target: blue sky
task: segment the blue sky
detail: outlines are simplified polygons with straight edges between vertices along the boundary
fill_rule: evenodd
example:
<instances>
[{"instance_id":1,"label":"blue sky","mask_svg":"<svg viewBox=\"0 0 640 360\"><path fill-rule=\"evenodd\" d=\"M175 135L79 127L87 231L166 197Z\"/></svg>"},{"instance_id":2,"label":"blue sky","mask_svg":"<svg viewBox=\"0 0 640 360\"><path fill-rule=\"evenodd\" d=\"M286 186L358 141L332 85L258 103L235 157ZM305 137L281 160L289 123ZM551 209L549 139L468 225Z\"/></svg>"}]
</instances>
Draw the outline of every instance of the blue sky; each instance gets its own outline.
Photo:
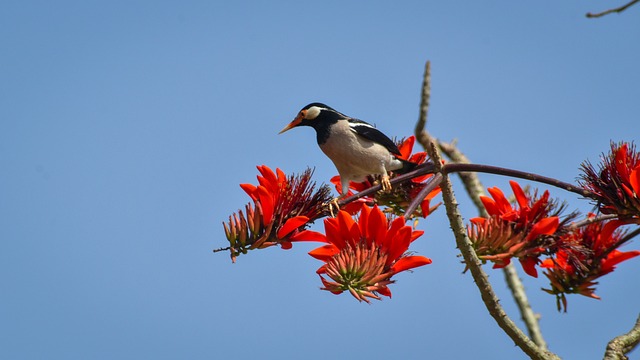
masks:
<instances>
[{"instance_id":1,"label":"blue sky","mask_svg":"<svg viewBox=\"0 0 640 360\"><path fill-rule=\"evenodd\" d=\"M448 359L465 358L519 359L525 357L487 314L469 275L464 275L443 210L419 225L426 232L413 250L433 259L433 264L397 276L392 298L369 305L319 290L318 262L306 254L314 244L296 244L289 252L273 248L243 256L233 265L226 254L213 254L211 250L226 245L221 223L249 200L237 184L255 183L256 165L265 164L294 174L313 166L317 183L327 182L336 171L316 146L312 129L297 129L277 135L304 104L323 101L344 113L369 121L391 136L411 135L417 116L424 61L432 60L432 99L428 130L442 140L458 139L459 147L475 162L527 170L573 182L580 163L608 150L610 140L639 141L640 87L640 7L599 19L586 19L583 14L616 5L603 1L358 2L158 1L23 1L0 4L0 201L0 272L0 357L8 359L73 359L362 358ZM597 285L601 301L570 295L568 314L556 312L554 298L538 290L548 285L544 278L524 280L534 309L542 314L541 326L550 349L567 359L600 358L609 339L629 330L638 315L640 259L622 264ZM499 272L486 268L509 315L519 319ZM586 213L592 206L569 194L553 189L552 193ZM476 214L458 185L458 201L466 219ZM505 186L508 179L482 175L485 186ZM626 249L640 249L637 240Z\"/></svg>"}]
</instances>

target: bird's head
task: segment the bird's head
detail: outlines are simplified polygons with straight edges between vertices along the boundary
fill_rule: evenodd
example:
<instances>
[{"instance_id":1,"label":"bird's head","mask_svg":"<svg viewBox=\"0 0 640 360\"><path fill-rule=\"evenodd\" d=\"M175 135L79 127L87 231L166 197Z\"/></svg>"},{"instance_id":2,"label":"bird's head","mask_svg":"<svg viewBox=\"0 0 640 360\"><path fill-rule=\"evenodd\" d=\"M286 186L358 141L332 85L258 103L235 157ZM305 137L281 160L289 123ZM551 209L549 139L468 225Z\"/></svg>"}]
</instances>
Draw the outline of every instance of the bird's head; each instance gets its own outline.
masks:
<instances>
[{"instance_id":1,"label":"bird's head","mask_svg":"<svg viewBox=\"0 0 640 360\"><path fill-rule=\"evenodd\" d=\"M280 134L298 126L310 126L316 128L316 129L321 126L326 126L346 116L326 105L321 103L311 103L302 108L294 119L284 128L278 133Z\"/></svg>"}]
</instances>

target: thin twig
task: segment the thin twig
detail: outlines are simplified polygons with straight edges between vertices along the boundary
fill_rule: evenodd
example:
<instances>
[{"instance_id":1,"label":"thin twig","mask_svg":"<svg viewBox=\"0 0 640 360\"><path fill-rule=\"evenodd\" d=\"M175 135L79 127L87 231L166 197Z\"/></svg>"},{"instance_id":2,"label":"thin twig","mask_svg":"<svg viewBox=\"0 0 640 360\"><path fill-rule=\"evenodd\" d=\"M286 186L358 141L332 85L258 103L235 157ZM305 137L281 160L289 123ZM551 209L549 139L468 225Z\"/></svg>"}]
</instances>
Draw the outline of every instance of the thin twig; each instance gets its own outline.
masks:
<instances>
[{"instance_id":1,"label":"thin twig","mask_svg":"<svg viewBox=\"0 0 640 360\"><path fill-rule=\"evenodd\" d=\"M484 195L484 188L477 175L475 172L459 172L457 173L460 178L467 193L476 207L480 216L484 217L488 217L488 214L480 198L481 195ZM434 139L440 150L454 163L463 163L467 164L471 162L456 146L455 142L447 143Z\"/></svg>"},{"instance_id":2,"label":"thin twig","mask_svg":"<svg viewBox=\"0 0 640 360\"><path fill-rule=\"evenodd\" d=\"M604 360L626 360L629 358L625 355L635 348L640 342L640 316L639 316L633 328L627 333L619 336L613 339L608 343L604 356Z\"/></svg>"},{"instance_id":3,"label":"thin twig","mask_svg":"<svg viewBox=\"0 0 640 360\"><path fill-rule=\"evenodd\" d=\"M213 251L214 253L224 251L230 250L230 247L220 247L222 248L214 249Z\"/></svg>"},{"instance_id":4,"label":"thin twig","mask_svg":"<svg viewBox=\"0 0 640 360\"><path fill-rule=\"evenodd\" d=\"M419 165L413 170L404 174L395 177L390 179L390 184L393 185L427 174L434 173L434 165L431 163L425 163ZM340 207L358 199L367 196L376 192L382 189L381 184L377 184L372 186L353 195L344 198L338 202Z\"/></svg>"},{"instance_id":5,"label":"thin twig","mask_svg":"<svg viewBox=\"0 0 640 360\"><path fill-rule=\"evenodd\" d=\"M443 174L437 173L432 177L430 178L428 183L424 187L412 201L405 211L405 218L409 219L413 213L422 202L427 195L437 187L438 187L442 180Z\"/></svg>"},{"instance_id":6,"label":"thin twig","mask_svg":"<svg viewBox=\"0 0 640 360\"><path fill-rule=\"evenodd\" d=\"M584 197L591 198L595 198L595 195L589 191L577 186L552 178L532 173L500 167L480 164L457 164L446 164L444 167L444 171L448 173L459 172L467 172L469 171L496 174L515 177L547 184L572 192L576 193Z\"/></svg>"},{"instance_id":7,"label":"thin twig","mask_svg":"<svg viewBox=\"0 0 640 360\"><path fill-rule=\"evenodd\" d=\"M426 61L425 68L422 86L420 107L419 111L419 115L414 132L417 136L425 130L430 102L430 81L431 77L430 72L430 61Z\"/></svg>"},{"instance_id":8,"label":"thin twig","mask_svg":"<svg viewBox=\"0 0 640 360\"><path fill-rule=\"evenodd\" d=\"M569 228L574 229L575 229L586 226L593 223L603 221L610 220L618 218L618 215L614 214L608 214L604 215L601 215L592 217L588 217L582 220L578 221L575 222L569 225Z\"/></svg>"},{"instance_id":9,"label":"thin twig","mask_svg":"<svg viewBox=\"0 0 640 360\"><path fill-rule=\"evenodd\" d=\"M631 6L639 2L640 2L640 0L633 0L626 4L616 8L614 8L597 13L587 13L586 16L588 18L596 18L604 16L611 13L620 13L624 11Z\"/></svg>"}]
</instances>

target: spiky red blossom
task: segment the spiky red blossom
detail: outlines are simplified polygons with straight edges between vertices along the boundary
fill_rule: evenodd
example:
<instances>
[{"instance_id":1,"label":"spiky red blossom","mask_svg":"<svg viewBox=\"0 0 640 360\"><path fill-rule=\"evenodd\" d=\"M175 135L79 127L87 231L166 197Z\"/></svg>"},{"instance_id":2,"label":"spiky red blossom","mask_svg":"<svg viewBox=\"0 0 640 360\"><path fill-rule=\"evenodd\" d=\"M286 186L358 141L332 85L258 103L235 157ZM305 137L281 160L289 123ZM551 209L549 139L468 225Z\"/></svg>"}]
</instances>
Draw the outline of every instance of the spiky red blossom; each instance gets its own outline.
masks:
<instances>
[{"instance_id":1,"label":"spiky red blossom","mask_svg":"<svg viewBox=\"0 0 640 360\"><path fill-rule=\"evenodd\" d=\"M537 277L537 271L535 267L539 262L539 256L545 252L545 248L549 247L550 235L554 234L561 224L558 214L563 210L562 206L558 207L555 201L550 200L548 191L544 192L539 198L535 192L532 196L523 191L519 184L514 181L509 181L514 194L516 202L513 206L507 199L502 191L496 187L487 189L493 198L481 196L481 200L489 216L488 218L477 217L470 219L470 224L467 229L468 235L480 259L494 261L494 268L500 268L508 265L513 257L518 258L525 272L533 277ZM567 222L568 218L562 222Z\"/></svg>"},{"instance_id":2,"label":"spiky red blossom","mask_svg":"<svg viewBox=\"0 0 640 360\"><path fill-rule=\"evenodd\" d=\"M618 263L640 255L638 250L624 252L617 250L623 243L625 233L619 227L627 222L618 220L613 220L606 222L595 222L583 227L574 229L560 237L558 241L559 251L553 256L543 261L540 266L546 269L544 273L551 282L551 289L542 289L549 293L556 295L558 302L558 309L567 308L566 294L575 293L589 297L599 299L595 292L596 279L613 271Z\"/></svg>"},{"instance_id":3,"label":"spiky red blossom","mask_svg":"<svg viewBox=\"0 0 640 360\"><path fill-rule=\"evenodd\" d=\"M315 182L311 181L312 170L308 169L301 175L291 175L287 177L278 167L275 174L268 166L263 165L257 167L261 175L257 176L258 182L257 186L250 184L240 184L241 188L253 199L253 206L249 203L245 208L245 214L241 210L230 216L228 224L223 223L225 233L230 244L231 256L233 263L239 254L245 253L249 250L279 245L284 249L290 249L293 241L314 241L306 236L300 236L308 224L324 214L325 204L331 199L329 186L324 185L314 192Z\"/></svg>"},{"instance_id":4,"label":"spiky red blossom","mask_svg":"<svg viewBox=\"0 0 640 360\"><path fill-rule=\"evenodd\" d=\"M406 225L404 217L398 217L389 222L384 213L376 206L371 208L364 204L356 221L346 211L340 210L336 218L326 218L324 222L326 235L318 233L308 236L324 240L327 244L310 252L311 256L325 262L317 271L324 286L320 289L337 294L347 291L358 300L367 302L371 299L380 299L379 295L392 297L388 285L394 283L392 276L403 271L432 263L430 259L423 256L411 255L408 251L409 245L424 233Z\"/></svg>"},{"instance_id":5,"label":"spiky red blossom","mask_svg":"<svg viewBox=\"0 0 640 360\"><path fill-rule=\"evenodd\" d=\"M640 154L635 149L635 145L623 142L616 144L611 142L611 151L608 155L603 154L603 159L597 171L590 162L586 162L581 166L584 173L581 177L580 184L596 196L600 211L605 214L616 214L622 218L640 220Z\"/></svg>"},{"instance_id":6,"label":"spiky red blossom","mask_svg":"<svg viewBox=\"0 0 640 360\"><path fill-rule=\"evenodd\" d=\"M370 196L361 198L344 206L342 209L352 214L358 213L364 204L376 204L389 207L396 215L404 215L404 211L425 186L427 182L434 174L428 174L416 177L402 183L395 185L390 193L379 192ZM411 136L406 139L401 141L397 144L401 154L398 158L411 162L418 165L425 164L428 159L426 152L419 152L412 155L412 150L415 143L415 136ZM417 215L424 218L428 216L438 205L431 207L431 202L441 191L438 186L426 196L416 211ZM350 182L348 196L353 195L352 189L359 192L368 188L374 185L374 179L371 177L361 183ZM330 180L335 186L339 192L341 188L340 176L335 176Z\"/></svg>"}]
</instances>

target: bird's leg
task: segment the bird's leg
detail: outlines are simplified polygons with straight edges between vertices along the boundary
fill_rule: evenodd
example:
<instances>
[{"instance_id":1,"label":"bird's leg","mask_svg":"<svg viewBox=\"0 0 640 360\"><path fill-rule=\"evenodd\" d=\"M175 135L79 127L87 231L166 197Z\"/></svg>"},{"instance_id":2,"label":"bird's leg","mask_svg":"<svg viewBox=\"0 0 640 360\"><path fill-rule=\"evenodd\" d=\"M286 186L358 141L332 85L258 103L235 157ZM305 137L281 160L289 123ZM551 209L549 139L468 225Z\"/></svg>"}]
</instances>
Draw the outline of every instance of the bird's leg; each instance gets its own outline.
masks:
<instances>
[{"instance_id":1,"label":"bird's leg","mask_svg":"<svg viewBox=\"0 0 640 360\"><path fill-rule=\"evenodd\" d=\"M343 196L340 196L335 198L328 203L327 204L331 217L335 217L338 211L340 210L339 201Z\"/></svg>"},{"instance_id":2,"label":"bird's leg","mask_svg":"<svg viewBox=\"0 0 640 360\"><path fill-rule=\"evenodd\" d=\"M390 193L392 189L392 185L391 185L389 176L385 171L385 173L381 175L381 179L380 179L382 190L382 191L386 193Z\"/></svg>"},{"instance_id":3,"label":"bird's leg","mask_svg":"<svg viewBox=\"0 0 640 360\"><path fill-rule=\"evenodd\" d=\"M349 181L347 177L341 175L341 187L339 190L340 195L332 200L326 204L330 213L331 217L335 217L340 209L339 201L348 195L349 187Z\"/></svg>"}]
</instances>

